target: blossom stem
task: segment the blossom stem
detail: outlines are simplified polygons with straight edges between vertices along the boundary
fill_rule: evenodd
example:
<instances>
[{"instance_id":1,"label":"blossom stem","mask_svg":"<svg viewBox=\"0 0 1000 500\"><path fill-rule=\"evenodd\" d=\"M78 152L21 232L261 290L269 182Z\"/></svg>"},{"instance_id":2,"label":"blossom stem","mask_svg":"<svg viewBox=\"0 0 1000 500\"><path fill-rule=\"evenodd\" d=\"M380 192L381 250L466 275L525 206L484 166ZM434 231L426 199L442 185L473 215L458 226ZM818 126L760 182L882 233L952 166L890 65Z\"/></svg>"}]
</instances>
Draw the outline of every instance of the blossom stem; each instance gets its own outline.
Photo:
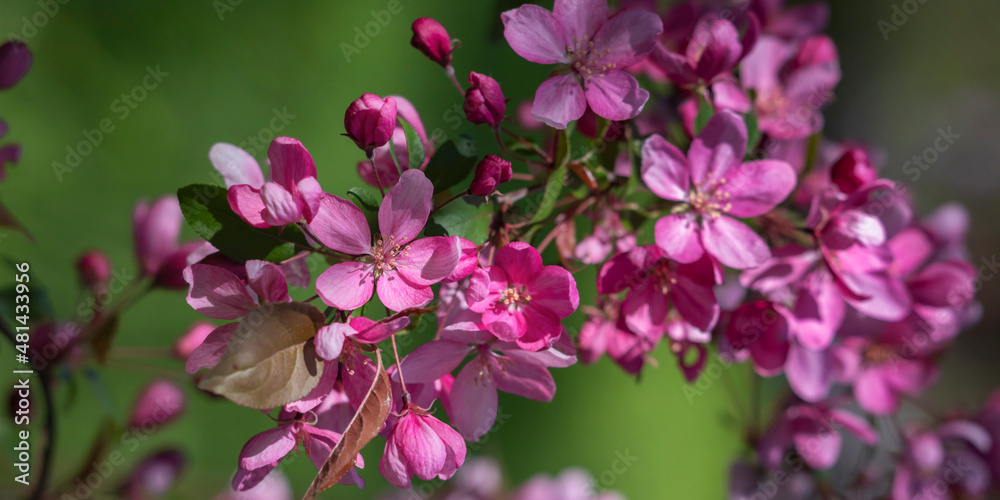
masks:
<instances>
[{"instance_id":1,"label":"blossom stem","mask_svg":"<svg viewBox=\"0 0 1000 500\"><path fill-rule=\"evenodd\" d=\"M548 154L533 143L515 133L509 129L504 127L500 127L501 132L502 131L531 149L534 153L543 159L547 163L551 164L553 160Z\"/></svg>"},{"instance_id":2,"label":"blossom stem","mask_svg":"<svg viewBox=\"0 0 1000 500\"><path fill-rule=\"evenodd\" d=\"M494 128L495 135L497 142L500 147L503 154L521 162L528 163L530 161L510 151L504 143L500 135L500 128Z\"/></svg>"},{"instance_id":3,"label":"blossom stem","mask_svg":"<svg viewBox=\"0 0 1000 500\"><path fill-rule=\"evenodd\" d=\"M409 404L411 400L410 394L407 391L403 372L401 366L401 362L398 351L395 333L391 337L391 342L396 365L400 380L400 385L403 404L405 406Z\"/></svg>"},{"instance_id":4,"label":"blossom stem","mask_svg":"<svg viewBox=\"0 0 1000 500\"><path fill-rule=\"evenodd\" d=\"M378 188L382 197L385 198L385 192L382 184L380 178L378 170L376 166L374 158L374 154L369 153L368 158L370 164L371 164L376 182Z\"/></svg>"},{"instance_id":5,"label":"blossom stem","mask_svg":"<svg viewBox=\"0 0 1000 500\"><path fill-rule=\"evenodd\" d=\"M453 66L449 64L445 69L445 72L458 91L460 95L464 98L466 93L459 82L456 77L455 71Z\"/></svg>"},{"instance_id":6,"label":"blossom stem","mask_svg":"<svg viewBox=\"0 0 1000 500\"><path fill-rule=\"evenodd\" d=\"M429 215L433 215L436 212L442 208L458 199L467 195L467 192L461 192L455 195L438 206L432 209Z\"/></svg>"},{"instance_id":7,"label":"blossom stem","mask_svg":"<svg viewBox=\"0 0 1000 500\"><path fill-rule=\"evenodd\" d=\"M528 181L535 181L536 179L534 175L524 173L512 172L511 177L512 179Z\"/></svg>"}]
</instances>

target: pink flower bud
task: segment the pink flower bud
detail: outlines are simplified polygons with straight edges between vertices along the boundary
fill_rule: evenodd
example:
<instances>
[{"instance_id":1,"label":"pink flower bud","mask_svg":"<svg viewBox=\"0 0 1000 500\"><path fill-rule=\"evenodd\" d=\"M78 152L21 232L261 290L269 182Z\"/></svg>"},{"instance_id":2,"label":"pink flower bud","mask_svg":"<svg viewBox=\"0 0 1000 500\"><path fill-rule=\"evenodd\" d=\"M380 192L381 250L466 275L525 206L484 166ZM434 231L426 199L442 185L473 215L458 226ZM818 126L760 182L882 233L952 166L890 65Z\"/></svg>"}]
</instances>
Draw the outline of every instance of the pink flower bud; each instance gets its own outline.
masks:
<instances>
[{"instance_id":1,"label":"pink flower bud","mask_svg":"<svg viewBox=\"0 0 1000 500\"><path fill-rule=\"evenodd\" d=\"M371 154L374 149L388 143L392 136L396 125L396 100L388 96L384 100L375 94L366 93L352 103L348 108L345 115L345 126L348 136L367 154Z\"/></svg>"},{"instance_id":2,"label":"pink flower bud","mask_svg":"<svg viewBox=\"0 0 1000 500\"><path fill-rule=\"evenodd\" d=\"M413 22L412 26L413 34L411 41L411 45L419 50L430 59L443 67L449 66L452 59L452 45L450 37L444 27L437 20L430 18L419 18Z\"/></svg>"},{"instance_id":3,"label":"pink flower bud","mask_svg":"<svg viewBox=\"0 0 1000 500\"><path fill-rule=\"evenodd\" d=\"M201 321L193 324L176 342L173 348L175 355L182 360L186 360L197 347L201 345L210 333L215 330L216 326L208 322Z\"/></svg>"},{"instance_id":4,"label":"pink flower bud","mask_svg":"<svg viewBox=\"0 0 1000 500\"><path fill-rule=\"evenodd\" d=\"M850 148L844 154L831 168L831 181L838 186L843 193L852 193L862 186L871 182L877 178L877 173L871 164L867 155L863 150L856 148Z\"/></svg>"},{"instance_id":5,"label":"pink flower bud","mask_svg":"<svg viewBox=\"0 0 1000 500\"><path fill-rule=\"evenodd\" d=\"M817 65L836 64L840 61L835 44L829 37L820 35L812 37L804 41L797 54L793 63L793 69Z\"/></svg>"},{"instance_id":6,"label":"pink flower bud","mask_svg":"<svg viewBox=\"0 0 1000 500\"><path fill-rule=\"evenodd\" d=\"M461 435L451 427L411 404L391 429L379 465L379 470L389 483L400 488L410 488L413 474L425 481L435 477L446 480L452 477L459 467L464 463L466 455L466 445Z\"/></svg>"},{"instance_id":7,"label":"pink flower bud","mask_svg":"<svg viewBox=\"0 0 1000 500\"><path fill-rule=\"evenodd\" d=\"M130 420L130 428L141 429L146 432L150 432L180 416L185 408L185 398L183 392L174 383L158 380L151 383L144 388L137 399Z\"/></svg>"},{"instance_id":8,"label":"pink flower bud","mask_svg":"<svg viewBox=\"0 0 1000 500\"><path fill-rule=\"evenodd\" d=\"M488 124L493 127L498 126L505 116L506 110L506 101L499 85L493 78L476 72L470 72L468 79L471 87L466 93L464 107L467 119L474 124Z\"/></svg>"},{"instance_id":9,"label":"pink flower bud","mask_svg":"<svg viewBox=\"0 0 1000 500\"><path fill-rule=\"evenodd\" d=\"M32 61L32 54L22 42L16 41L10 41L0 46L0 89L6 89L11 87L20 81L30 68Z\"/></svg>"},{"instance_id":10,"label":"pink flower bud","mask_svg":"<svg viewBox=\"0 0 1000 500\"><path fill-rule=\"evenodd\" d=\"M501 183L509 181L512 176L512 170L511 163L495 155L489 154L482 159L477 166L474 178L469 189L469 194L477 196L487 196L493 193Z\"/></svg>"},{"instance_id":11,"label":"pink flower bud","mask_svg":"<svg viewBox=\"0 0 1000 500\"><path fill-rule=\"evenodd\" d=\"M132 471L121 490L124 498L128 500L142 500L164 497L172 490L184 466L184 456L176 450L164 450L146 458Z\"/></svg>"},{"instance_id":12,"label":"pink flower bud","mask_svg":"<svg viewBox=\"0 0 1000 500\"><path fill-rule=\"evenodd\" d=\"M96 289L103 288L107 283L111 274L111 264L106 254L99 250L91 250L82 254L78 259L76 265L78 274L83 285L91 289Z\"/></svg>"}]
</instances>

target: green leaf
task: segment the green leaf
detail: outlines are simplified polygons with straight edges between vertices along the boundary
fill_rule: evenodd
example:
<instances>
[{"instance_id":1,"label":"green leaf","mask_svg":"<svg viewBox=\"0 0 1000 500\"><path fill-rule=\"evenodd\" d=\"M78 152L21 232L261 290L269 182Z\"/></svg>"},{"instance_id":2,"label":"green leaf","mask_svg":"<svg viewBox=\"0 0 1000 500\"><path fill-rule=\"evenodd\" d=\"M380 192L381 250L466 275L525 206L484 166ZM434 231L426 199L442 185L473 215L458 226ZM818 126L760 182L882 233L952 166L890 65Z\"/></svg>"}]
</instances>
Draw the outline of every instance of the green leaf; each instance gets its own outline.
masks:
<instances>
[{"instance_id":1,"label":"green leaf","mask_svg":"<svg viewBox=\"0 0 1000 500\"><path fill-rule=\"evenodd\" d=\"M378 212L380 205L378 197L371 191L363 187L354 187L347 191L348 197L352 198L361 209L365 216L370 228L378 228Z\"/></svg>"},{"instance_id":2,"label":"green leaf","mask_svg":"<svg viewBox=\"0 0 1000 500\"><path fill-rule=\"evenodd\" d=\"M434 186L434 193L440 193L458 184L471 174L476 166L477 158L474 151L474 144L470 141L459 139L462 143L458 144L454 141L449 141L437 150L425 170L425 174Z\"/></svg>"},{"instance_id":3,"label":"green leaf","mask_svg":"<svg viewBox=\"0 0 1000 500\"><path fill-rule=\"evenodd\" d=\"M752 157L761 138L761 132L759 128L758 121L755 113L751 112L744 117L747 128L748 138L746 155L747 155Z\"/></svg>"},{"instance_id":4,"label":"green leaf","mask_svg":"<svg viewBox=\"0 0 1000 500\"><path fill-rule=\"evenodd\" d=\"M546 219L551 213L561 193L564 186L567 172L567 165L564 163L551 173L546 183L538 208L529 223L537 223Z\"/></svg>"},{"instance_id":5,"label":"green leaf","mask_svg":"<svg viewBox=\"0 0 1000 500\"><path fill-rule=\"evenodd\" d=\"M324 315L315 307L305 303L291 302L264 305L254 310L238 324L219 361L198 384L200 388L222 396L239 405L257 409L272 409L303 398L318 384L325 364L316 357L311 340L325 322Z\"/></svg>"},{"instance_id":6,"label":"green leaf","mask_svg":"<svg viewBox=\"0 0 1000 500\"><path fill-rule=\"evenodd\" d=\"M488 236L493 213L492 207L476 197L467 196L450 203L431 215L430 221L424 233L429 236L459 236L479 245L484 243ZM480 201L479 206L469 201Z\"/></svg>"},{"instance_id":7,"label":"green leaf","mask_svg":"<svg viewBox=\"0 0 1000 500\"><path fill-rule=\"evenodd\" d=\"M711 104L705 99L700 96L698 98L699 106L694 125L694 135L699 135L714 114Z\"/></svg>"},{"instance_id":8,"label":"green leaf","mask_svg":"<svg viewBox=\"0 0 1000 500\"><path fill-rule=\"evenodd\" d=\"M405 133L405 137L407 145L408 155L408 165L412 168L417 168L424 163L425 155L424 146L419 136L416 132L412 125L400 117L398 119Z\"/></svg>"},{"instance_id":9,"label":"green leaf","mask_svg":"<svg viewBox=\"0 0 1000 500\"><path fill-rule=\"evenodd\" d=\"M300 250L308 249L309 246L299 228L293 225L280 228L255 228L246 223L230 208L224 187L206 184L192 184L179 189L177 193L182 212L188 225L198 234L230 258L241 262L256 259L278 262L291 258Z\"/></svg>"}]
</instances>

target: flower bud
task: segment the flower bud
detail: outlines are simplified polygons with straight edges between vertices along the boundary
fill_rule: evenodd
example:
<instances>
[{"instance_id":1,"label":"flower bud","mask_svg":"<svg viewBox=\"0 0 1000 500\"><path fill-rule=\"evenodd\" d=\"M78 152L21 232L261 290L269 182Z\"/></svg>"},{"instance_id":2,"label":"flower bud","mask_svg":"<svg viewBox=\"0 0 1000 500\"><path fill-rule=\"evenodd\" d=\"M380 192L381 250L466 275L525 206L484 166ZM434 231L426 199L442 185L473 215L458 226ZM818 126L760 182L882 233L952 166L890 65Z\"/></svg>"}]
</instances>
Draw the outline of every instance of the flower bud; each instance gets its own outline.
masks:
<instances>
[{"instance_id":1,"label":"flower bud","mask_svg":"<svg viewBox=\"0 0 1000 500\"><path fill-rule=\"evenodd\" d=\"M211 332L215 330L216 326L211 323L203 321L200 321L193 324L175 343L173 349L175 355L182 360L186 360L196 348L202 344Z\"/></svg>"},{"instance_id":2,"label":"flower bud","mask_svg":"<svg viewBox=\"0 0 1000 500\"><path fill-rule=\"evenodd\" d=\"M412 26L413 34L411 41L411 45L419 50L430 59L443 67L447 67L451 64L452 54L452 45L450 37L444 27L437 20L430 18L419 18L413 22Z\"/></svg>"},{"instance_id":3,"label":"flower bud","mask_svg":"<svg viewBox=\"0 0 1000 500\"><path fill-rule=\"evenodd\" d=\"M161 380L157 380L146 386L139 395L134 406L129 425L134 429L141 429L145 432L150 432L180 416L185 408L185 398L183 392L173 383Z\"/></svg>"},{"instance_id":4,"label":"flower bud","mask_svg":"<svg viewBox=\"0 0 1000 500\"><path fill-rule=\"evenodd\" d=\"M370 155L375 148L380 147L388 143L392 136L396 125L396 101L391 97L387 97L383 100L377 95L366 93L352 103L348 108L345 115L345 128L349 137L363 150Z\"/></svg>"},{"instance_id":5,"label":"flower bud","mask_svg":"<svg viewBox=\"0 0 1000 500\"><path fill-rule=\"evenodd\" d=\"M489 154L482 159L477 166L474 178L469 189L469 194L477 196L487 196L493 193L501 183L509 181L512 176L512 170L511 163L495 155Z\"/></svg>"},{"instance_id":6,"label":"flower bud","mask_svg":"<svg viewBox=\"0 0 1000 500\"><path fill-rule=\"evenodd\" d=\"M424 411L411 405L403 410L403 415L398 419L389 432L382 458L379 464L379 470L389 483L399 488L410 488L413 474L425 481L436 478L446 480L452 477L465 461L466 451L465 441L460 434L451 427Z\"/></svg>"},{"instance_id":7,"label":"flower bud","mask_svg":"<svg viewBox=\"0 0 1000 500\"><path fill-rule=\"evenodd\" d=\"M103 288L107 284L111 274L111 264L106 254L99 250L91 250L82 254L77 260L76 265L78 274L83 285L93 290Z\"/></svg>"},{"instance_id":8,"label":"flower bud","mask_svg":"<svg viewBox=\"0 0 1000 500\"><path fill-rule=\"evenodd\" d=\"M468 78L471 88L466 92L464 106L467 119L474 124L488 124L492 127L498 126L505 116L506 110L506 101L499 85L492 77L471 71Z\"/></svg>"},{"instance_id":9,"label":"flower bud","mask_svg":"<svg viewBox=\"0 0 1000 500\"><path fill-rule=\"evenodd\" d=\"M11 87L20 81L30 68L32 61L32 54L22 42L16 41L10 41L0 46L0 89L6 89Z\"/></svg>"},{"instance_id":10,"label":"flower bud","mask_svg":"<svg viewBox=\"0 0 1000 500\"><path fill-rule=\"evenodd\" d=\"M157 453L146 458L132 471L121 488L122 496L128 500L140 500L162 498L172 490L185 464L184 456L176 450L169 449Z\"/></svg>"},{"instance_id":11,"label":"flower bud","mask_svg":"<svg viewBox=\"0 0 1000 500\"><path fill-rule=\"evenodd\" d=\"M856 148L850 148L843 155L831 168L831 181L838 186L841 191L846 194L852 193L862 186L871 182L877 178L877 173L871 165L870 161L867 155L863 150Z\"/></svg>"}]
</instances>

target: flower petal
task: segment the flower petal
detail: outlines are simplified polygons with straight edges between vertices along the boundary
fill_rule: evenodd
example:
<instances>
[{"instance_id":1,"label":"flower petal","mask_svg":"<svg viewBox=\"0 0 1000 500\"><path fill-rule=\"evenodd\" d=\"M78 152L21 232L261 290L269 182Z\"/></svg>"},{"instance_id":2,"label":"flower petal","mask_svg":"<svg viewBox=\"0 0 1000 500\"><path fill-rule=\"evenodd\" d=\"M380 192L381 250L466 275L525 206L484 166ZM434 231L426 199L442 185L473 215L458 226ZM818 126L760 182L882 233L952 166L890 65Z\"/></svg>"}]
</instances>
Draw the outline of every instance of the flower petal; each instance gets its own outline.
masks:
<instances>
[{"instance_id":1,"label":"flower petal","mask_svg":"<svg viewBox=\"0 0 1000 500\"><path fill-rule=\"evenodd\" d=\"M511 363L504 363L505 359L501 358L499 363L495 362L491 373L498 390L531 399L547 402L551 401L554 396L556 389L555 381L547 369L539 365L525 362L519 362L515 360Z\"/></svg>"},{"instance_id":2,"label":"flower petal","mask_svg":"<svg viewBox=\"0 0 1000 500\"><path fill-rule=\"evenodd\" d=\"M251 470L275 464L296 447L296 441L291 424L282 426L262 432L252 437L243 447L239 456L239 467L246 470Z\"/></svg>"},{"instance_id":3,"label":"flower petal","mask_svg":"<svg viewBox=\"0 0 1000 500\"><path fill-rule=\"evenodd\" d=\"M543 269L543 262L541 256L537 250L526 242L513 242L496 252L494 264L505 271L512 284L527 284L532 282Z\"/></svg>"},{"instance_id":4,"label":"flower petal","mask_svg":"<svg viewBox=\"0 0 1000 500\"><path fill-rule=\"evenodd\" d=\"M409 169L401 174L399 181L386 195L379 210L379 228L383 237L394 237L395 244L403 245L409 242L418 235L426 223L433 205L432 201L434 186L421 170Z\"/></svg>"},{"instance_id":5,"label":"flower petal","mask_svg":"<svg viewBox=\"0 0 1000 500\"><path fill-rule=\"evenodd\" d=\"M341 354L346 338L357 332L349 325L344 323L334 323L321 328L317 331L313 341L317 354L321 359L329 361L335 361Z\"/></svg>"},{"instance_id":6,"label":"flower petal","mask_svg":"<svg viewBox=\"0 0 1000 500\"><path fill-rule=\"evenodd\" d=\"M546 64L568 63L566 39L563 29L559 25L553 13L537 5L528 4L521 7L504 12L501 17L504 24L504 36L513 50L523 58L535 63Z\"/></svg>"},{"instance_id":7,"label":"flower petal","mask_svg":"<svg viewBox=\"0 0 1000 500\"><path fill-rule=\"evenodd\" d=\"M294 191L299 181L306 177L316 177L317 173L313 158L299 140L289 137L277 137L270 144L268 150L268 157L271 167L271 179L290 192Z\"/></svg>"},{"instance_id":8,"label":"flower petal","mask_svg":"<svg viewBox=\"0 0 1000 500\"><path fill-rule=\"evenodd\" d=\"M249 185L242 184L230 187L227 194L227 199L232 210L249 225L259 228L266 228L271 226L265 220L264 213L267 209L261 197L259 189L253 187Z\"/></svg>"},{"instance_id":9,"label":"flower petal","mask_svg":"<svg viewBox=\"0 0 1000 500\"><path fill-rule=\"evenodd\" d=\"M587 103L596 114L609 120L622 121L634 118L640 114L649 98L649 92L640 87L635 77L624 71L612 70L604 74L585 79L584 91Z\"/></svg>"},{"instance_id":10,"label":"flower petal","mask_svg":"<svg viewBox=\"0 0 1000 500\"><path fill-rule=\"evenodd\" d=\"M316 278L316 291L327 305L343 310L353 310L363 305L371 299L374 289L374 277L371 264L356 262L344 262L332 266Z\"/></svg>"},{"instance_id":11,"label":"flower petal","mask_svg":"<svg viewBox=\"0 0 1000 500\"><path fill-rule=\"evenodd\" d=\"M742 118L738 115L730 111L723 110L713 115L705 127L692 143L688 152L688 158L691 171L691 181L696 185L701 186L713 180L717 180L725 176L728 170L741 164L746 150L748 140L746 126Z\"/></svg>"},{"instance_id":12,"label":"flower petal","mask_svg":"<svg viewBox=\"0 0 1000 500\"><path fill-rule=\"evenodd\" d=\"M397 272L387 272L378 278L377 292L380 300L385 306L394 311L402 311L408 308L424 306L434 299L434 294L430 286L422 284L412 283Z\"/></svg>"},{"instance_id":13,"label":"flower petal","mask_svg":"<svg viewBox=\"0 0 1000 500\"><path fill-rule=\"evenodd\" d=\"M609 17L609 10L606 0L558 0L554 3L553 16L555 20L562 29L567 43L575 40L582 41L591 37Z\"/></svg>"},{"instance_id":14,"label":"flower petal","mask_svg":"<svg viewBox=\"0 0 1000 500\"><path fill-rule=\"evenodd\" d=\"M243 282L234 274L228 270L220 267L202 264L194 264L183 271L184 280L190 285L186 300L192 308L204 315L212 318L229 320L242 318L257 305L247 291Z\"/></svg>"},{"instance_id":15,"label":"flower petal","mask_svg":"<svg viewBox=\"0 0 1000 500\"><path fill-rule=\"evenodd\" d=\"M444 340L437 340L419 346L403 359L401 363L401 368L407 383L431 383L444 376L456 368L473 349L466 343Z\"/></svg>"},{"instance_id":16,"label":"flower petal","mask_svg":"<svg viewBox=\"0 0 1000 500\"><path fill-rule=\"evenodd\" d=\"M461 250L458 237L427 237L414 241L407 245L402 255L396 258L397 266L397 272L412 284L427 285L437 283L450 275L458 264L461 256Z\"/></svg>"},{"instance_id":17,"label":"flower petal","mask_svg":"<svg viewBox=\"0 0 1000 500\"><path fill-rule=\"evenodd\" d=\"M619 69L636 64L643 60L656 46L657 38L663 31L663 25L661 19L652 12L637 9L621 11L610 17L596 33L592 53L604 54L600 61L604 63L614 63Z\"/></svg>"},{"instance_id":18,"label":"flower petal","mask_svg":"<svg viewBox=\"0 0 1000 500\"><path fill-rule=\"evenodd\" d=\"M309 226L313 234L327 247L335 251L351 255L361 255L368 254L371 250L371 232L363 212L355 205L349 201L333 195L327 195L320 202L318 210Z\"/></svg>"},{"instance_id":19,"label":"flower petal","mask_svg":"<svg viewBox=\"0 0 1000 500\"><path fill-rule=\"evenodd\" d=\"M527 288L531 296L531 307L543 307L554 313L558 318L564 318L572 314L579 307L579 294L575 280L570 272L564 268L557 266L544 266Z\"/></svg>"},{"instance_id":20,"label":"flower petal","mask_svg":"<svg viewBox=\"0 0 1000 500\"><path fill-rule=\"evenodd\" d=\"M229 341L237 329L240 323L228 323L217 328L210 333L199 346L196 347L187 358L185 366L185 371L190 374L194 374L203 368L210 368L215 366L221 358Z\"/></svg>"},{"instance_id":21,"label":"flower petal","mask_svg":"<svg viewBox=\"0 0 1000 500\"><path fill-rule=\"evenodd\" d=\"M482 380L478 379L479 372L482 368L482 361L478 357L465 366L456 377L450 393L451 420L461 435L469 441L475 442L492 428L497 416L498 406L497 390L492 380L488 378Z\"/></svg>"},{"instance_id":22,"label":"flower petal","mask_svg":"<svg viewBox=\"0 0 1000 500\"><path fill-rule=\"evenodd\" d=\"M265 182L264 176L258 162L246 151L234 145L226 143L215 143L209 151L209 158L214 167L223 177L227 188L237 185L244 184L259 189Z\"/></svg>"},{"instance_id":23,"label":"flower petal","mask_svg":"<svg viewBox=\"0 0 1000 500\"><path fill-rule=\"evenodd\" d=\"M687 199L690 188L690 171L687 159L675 146L666 141L662 136L655 134L645 141L642 148L641 174L643 181L652 192L662 198L675 201L683 201Z\"/></svg>"},{"instance_id":24,"label":"flower petal","mask_svg":"<svg viewBox=\"0 0 1000 500\"><path fill-rule=\"evenodd\" d=\"M274 263L258 260L251 260L246 262L246 270L248 277L248 283L251 289L257 294L259 302L264 303L290 302L287 283L280 267Z\"/></svg>"},{"instance_id":25,"label":"flower petal","mask_svg":"<svg viewBox=\"0 0 1000 500\"><path fill-rule=\"evenodd\" d=\"M702 231L702 241L706 250L722 264L735 269L749 269L757 267L765 263L771 256L769 248L762 238L745 224L727 216L720 217L706 220L703 224Z\"/></svg>"},{"instance_id":26,"label":"flower petal","mask_svg":"<svg viewBox=\"0 0 1000 500\"><path fill-rule=\"evenodd\" d=\"M700 233L700 228L693 214L687 213L669 215L661 218L656 223L654 230L656 245L663 250L669 258L681 263L689 263L694 262L701 258L704 253Z\"/></svg>"},{"instance_id":27,"label":"flower petal","mask_svg":"<svg viewBox=\"0 0 1000 500\"><path fill-rule=\"evenodd\" d=\"M723 190L727 196L728 213L739 218L760 216L774 208L786 198L796 186L797 177L794 169L786 162L774 160L760 160L739 165L731 168L725 176L725 183L716 193L717 197Z\"/></svg>"},{"instance_id":28,"label":"flower petal","mask_svg":"<svg viewBox=\"0 0 1000 500\"><path fill-rule=\"evenodd\" d=\"M587 100L583 88L574 74L550 77L540 85L536 92L531 111L532 117L556 129L565 129L569 123L578 119L583 115L587 107Z\"/></svg>"}]
</instances>

